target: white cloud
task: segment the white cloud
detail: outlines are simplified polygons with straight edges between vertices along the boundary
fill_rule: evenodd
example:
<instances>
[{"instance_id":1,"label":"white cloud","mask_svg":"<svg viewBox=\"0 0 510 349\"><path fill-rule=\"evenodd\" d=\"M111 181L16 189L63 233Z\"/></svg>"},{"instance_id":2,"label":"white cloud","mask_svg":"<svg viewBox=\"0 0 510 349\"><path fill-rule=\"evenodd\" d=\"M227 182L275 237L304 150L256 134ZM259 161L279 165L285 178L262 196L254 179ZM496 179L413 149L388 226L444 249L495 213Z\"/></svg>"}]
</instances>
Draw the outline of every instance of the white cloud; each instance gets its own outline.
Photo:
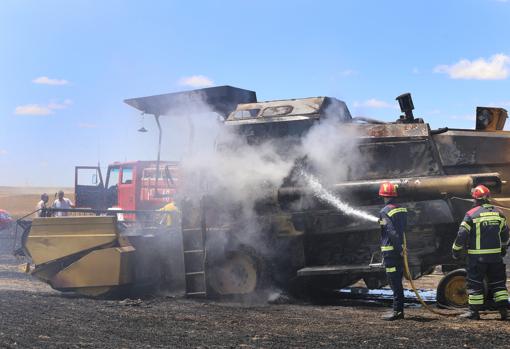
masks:
<instances>
[{"instance_id":1,"label":"white cloud","mask_svg":"<svg viewBox=\"0 0 510 349\"><path fill-rule=\"evenodd\" d=\"M420 70L418 68L414 67L412 70L412 74L416 75L420 74Z\"/></svg>"},{"instance_id":2,"label":"white cloud","mask_svg":"<svg viewBox=\"0 0 510 349\"><path fill-rule=\"evenodd\" d=\"M60 110L65 109L72 104L72 100L66 99L61 103L54 101L51 102L46 105L32 104L17 106L14 113L17 115L36 115L41 116L54 114L53 113L54 110Z\"/></svg>"},{"instance_id":3,"label":"white cloud","mask_svg":"<svg viewBox=\"0 0 510 349\"><path fill-rule=\"evenodd\" d=\"M90 129L97 128L97 125L96 124L86 123L79 123L78 126L80 128L86 129Z\"/></svg>"},{"instance_id":4,"label":"white cloud","mask_svg":"<svg viewBox=\"0 0 510 349\"><path fill-rule=\"evenodd\" d=\"M53 112L49 107L36 104L31 104L27 105L17 106L15 109L15 114L18 115L49 115L53 113Z\"/></svg>"},{"instance_id":5,"label":"white cloud","mask_svg":"<svg viewBox=\"0 0 510 349\"><path fill-rule=\"evenodd\" d=\"M395 109L398 107L397 106L384 101L373 98L360 102L356 101L353 105L354 107L363 108L370 108L381 109L388 108Z\"/></svg>"},{"instance_id":6,"label":"white cloud","mask_svg":"<svg viewBox=\"0 0 510 349\"><path fill-rule=\"evenodd\" d=\"M197 88L210 87L214 85L214 82L209 78L205 76L201 75L193 75L195 76L184 77L179 80L179 84L181 85L188 86L195 88Z\"/></svg>"},{"instance_id":7,"label":"white cloud","mask_svg":"<svg viewBox=\"0 0 510 349\"><path fill-rule=\"evenodd\" d=\"M500 80L505 79L509 76L510 56L503 54L496 54L491 57L488 60L481 58L471 61L467 59L463 59L452 65L439 65L434 68L434 72L448 74L451 79L463 79L486 80Z\"/></svg>"},{"instance_id":8,"label":"white cloud","mask_svg":"<svg viewBox=\"0 0 510 349\"><path fill-rule=\"evenodd\" d=\"M4 149L0 149L0 156L3 156L8 154L8 151Z\"/></svg>"},{"instance_id":9,"label":"white cloud","mask_svg":"<svg viewBox=\"0 0 510 349\"><path fill-rule=\"evenodd\" d=\"M63 79L58 79L50 78L46 76L42 76L32 80L33 83L38 84L51 85L55 86L60 85L67 85L69 82L67 80Z\"/></svg>"}]
</instances>

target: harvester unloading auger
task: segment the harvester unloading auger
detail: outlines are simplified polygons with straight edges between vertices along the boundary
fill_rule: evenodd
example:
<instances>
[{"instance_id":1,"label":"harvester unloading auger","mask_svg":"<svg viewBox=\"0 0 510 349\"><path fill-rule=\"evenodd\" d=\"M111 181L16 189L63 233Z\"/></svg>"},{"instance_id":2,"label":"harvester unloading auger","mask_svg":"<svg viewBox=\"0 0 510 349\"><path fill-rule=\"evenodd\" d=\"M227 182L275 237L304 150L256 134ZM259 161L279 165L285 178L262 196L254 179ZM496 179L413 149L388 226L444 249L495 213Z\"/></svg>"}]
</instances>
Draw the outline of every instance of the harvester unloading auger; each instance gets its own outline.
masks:
<instances>
[{"instance_id":1,"label":"harvester unloading auger","mask_svg":"<svg viewBox=\"0 0 510 349\"><path fill-rule=\"evenodd\" d=\"M284 153L303 140L313 127L331 119L342 125L338 137L355 135L355 149L363 158L363 168L357 168L331 153L331 162L345 162L346 175L327 188L345 197L350 205L376 216L381 206L376 194L379 183L388 180L399 184L402 204L410 210L407 238L410 271L413 279L428 274L438 265L450 270L462 267L462 263L452 260L450 250L460 222L471 203L468 199L472 185L485 184L495 193L495 203L508 213L510 190L508 182L510 175L510 132L502 131L507 112L500 108L477 108L477 130L444 129L432 130L412 113L413 106L409 93L398 97L404 115L392 124L364 118L352 118L344 102L328 97L319 97L263 102L258 102L254 92L225 86L187 92L131 99L125 102L145 113L158 117L169 115L176 109L182 111L186 103L215 110L223 117L222 128L237 135L253 147L268 141L283 141L281 157L296 155ZM230 195L228 187L210 185L200 198L192 198L181 192L177 204L181 211L183 244L179 255L183 256L185 289L187 295L213 295L248 294L264 288L270 284L296 292L318 295L325 291L344 287L363 279L368 288L378 288L386 284L385 270L374 263L380 256L378 224L354 219L315 198L291 173L279 188L259 188L267 194L253 205L257 230L247 229L247 219L240 213L242 204ZM438 290L438 299L447 305L464 306L466 301L462 280L456 275L444 278ZM237 152L236 144L220 137L217 142L218 152ZM305 158L298 165L316 176L322 175ZM167 256L168 244L157 244L158 256ZM135 257L132 262L137 265L140 257Z\"/></svg>"}]
</instances>

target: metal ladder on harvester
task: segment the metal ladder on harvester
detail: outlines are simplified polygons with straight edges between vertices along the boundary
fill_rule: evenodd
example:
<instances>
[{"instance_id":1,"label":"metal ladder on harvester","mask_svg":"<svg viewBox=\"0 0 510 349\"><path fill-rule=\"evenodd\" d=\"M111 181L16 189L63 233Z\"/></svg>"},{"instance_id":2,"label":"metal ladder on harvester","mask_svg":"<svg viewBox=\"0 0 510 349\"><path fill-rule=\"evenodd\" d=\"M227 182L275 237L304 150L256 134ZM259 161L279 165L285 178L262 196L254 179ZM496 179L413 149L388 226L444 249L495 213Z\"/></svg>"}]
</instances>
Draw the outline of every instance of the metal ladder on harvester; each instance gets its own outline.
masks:
<instances>
[{"instance_id":1,"label":"metal ladder on harvester","mask_svg":"<svg viewBox=\"0 0 510 349\"><path fill-rule=\"evenodd\" d=\"M195 207L189 202L183 207L182 214L182 237L184 261L185 283L185 294L189 297L207 297L207 287L205 267L206 261L206 246L205 241L206 226L203 202L201 199L199 207Z\"/></svg>"}]
</instances>

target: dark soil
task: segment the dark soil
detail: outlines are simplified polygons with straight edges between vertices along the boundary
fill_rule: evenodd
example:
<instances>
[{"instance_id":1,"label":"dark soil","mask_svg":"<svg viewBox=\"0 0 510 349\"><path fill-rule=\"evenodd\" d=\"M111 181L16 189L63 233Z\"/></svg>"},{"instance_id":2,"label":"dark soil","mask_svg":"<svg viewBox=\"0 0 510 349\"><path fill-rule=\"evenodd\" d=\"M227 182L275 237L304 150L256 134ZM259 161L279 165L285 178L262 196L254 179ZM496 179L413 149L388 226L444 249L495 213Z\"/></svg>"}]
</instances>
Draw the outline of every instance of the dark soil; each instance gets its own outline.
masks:
<instances>
[{"instance_id":1,"label":"dark soil","mask_svg":"<svg viewBox=\"0 0 510 349\"><path fill-rule=\"evenodd\" d=\"M497 315L485 315L482 321L465 321L454 318L441 318L413 305L406 309L406 319L398 322L384 322L378 318L390 308L375 303L340 301L333 305L286 304L272 305L262 303L250 304L183 299L162 296L141 300L97 300L59 293L21 272L18 266L21 262L5 253L0 256L0 346L10 348L98 348L203 347L292 347L315 348L319 347L436 348L506 348L510 346L510 322L496 321Z\"/></svg>"}]
</instances>

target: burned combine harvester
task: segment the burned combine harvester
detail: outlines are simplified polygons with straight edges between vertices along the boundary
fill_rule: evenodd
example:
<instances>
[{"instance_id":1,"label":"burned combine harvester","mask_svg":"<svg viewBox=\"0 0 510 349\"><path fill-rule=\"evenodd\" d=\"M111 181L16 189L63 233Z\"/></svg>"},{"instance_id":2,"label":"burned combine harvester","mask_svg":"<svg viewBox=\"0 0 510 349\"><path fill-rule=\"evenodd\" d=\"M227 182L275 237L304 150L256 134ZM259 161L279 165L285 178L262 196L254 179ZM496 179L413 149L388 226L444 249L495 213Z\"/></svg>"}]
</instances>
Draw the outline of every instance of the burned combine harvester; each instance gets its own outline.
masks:
<instances>
[{"instance_id":1,"label":"burned combine harvester","mask_svg":"<svg viewBox=\"0 0 510 349\"><path fill-rule=\"evenodd\" d=\"M386 123L364 118L352 118L344 102L327 97L258 102L254 92L226 86L177 93L130 99L125 102L145 113L154 115L156 120L188 105L193 112L213 110L222 116L222 129L228 137L219 136L217 149L226 157L244 149L270 143L276 148L282 158L293 159L295 165L280 187L255 188L260 194L253 203L239 202L227 187L208 182L207 177L199 179L205 191L200 197L181 194L177 203L181 210L184 274L187 295L227 295L248 294L271 285L300 292L306 289L313 293L345 287L363 279L368 288L378 288L386 283L385 271L380 264L379 223L355 219L318 200L296 175L302 168L320 178L322 174L306 156L297 158L293 152L314 128L331 120L341 125L337 137L351 136L349 152L363 160L350 162L331 153L331 162L345 162L346 171L335 181L328 180L326 187L351 205L376 216L382 204L376 194L380 183L387 180L399 184L400 202L410 210L407 239L411 272L414 279L429 273L438 265L455 269L462 266L451 259L451 247L463 215L471 205L470 190L474 185L484 184L494 192L495 204L508 214L510 191L510 132L502 131L507 112L500 108L478 108L476 130L445 129L431 130L423 120L414 118L412 100L408 93L397 98L404 113L396 122ZM447 276L438 293L450 305L463 305L467 297L461 295L465 284ZM185 181L190 182L189 174L183 171ZM237 134L233 144L231 134Z\"/></svg>"},{"instance_id":2,"label":"burned combine harvester","mask_svg":"<svg viewBox=\"0 0 510 349\"><path fill-rule=\"evenodd\" d=\"M410 93L396 97L404 114L395 122L387 123L364 118L352 118L345 103L334 98L322 97L262 102L257 102L253 92L225 86L187 92L128 100L129 104L149 114L162 115L176 103L198 96L224 117L223 128L228 135L237 134L242 141L253 147L270 142L281 150L281 156L295 156L291 150L304 139L313 127L332 119L342 125L338 137L355 137L355 153L363 159L361 167L345 162L346 167L353 165L338 182L330 183L328 188L352 205L376 216L382 205L377 196L379 183L389 180L398 184L402 203L411 210L407 235L411 271L414 279L431 272L437 264L452 270L462 266L451 260L451 246L463 215L471 205L470 190L476 184L486 184L495 194L495 202L506 214L510 189L507 182L510 173L510 133L502 131L506 117L506 110L499 108L477 108L477 130L444 129L430 130L429 125L414 117ZM183 202L182 213L187 292L191 294L248 294L273 282L281 287L316 292L348 286L362 279L369 288L376 288L386 284L386 276L380 264L379 224L353 218L316 199L308 188L295 179L291 172L280 188L256 188L267 193L253 204L255 218L241 214L246 203L236 202L228 187L209 185L200 202ZM451 305L463 305L467 300L463 283L456 277L445 277L438 292L442 302ZM217 150L226 153L242 150L228 136L225 142L219 137ZM319 176L305 159L299 159L295 164ZM346 160L329 153L331 162ZM227 114L228 106L235 106L234 110ZM221 95L227 99L217 99Z\"/></svg>"}]
</instances>

